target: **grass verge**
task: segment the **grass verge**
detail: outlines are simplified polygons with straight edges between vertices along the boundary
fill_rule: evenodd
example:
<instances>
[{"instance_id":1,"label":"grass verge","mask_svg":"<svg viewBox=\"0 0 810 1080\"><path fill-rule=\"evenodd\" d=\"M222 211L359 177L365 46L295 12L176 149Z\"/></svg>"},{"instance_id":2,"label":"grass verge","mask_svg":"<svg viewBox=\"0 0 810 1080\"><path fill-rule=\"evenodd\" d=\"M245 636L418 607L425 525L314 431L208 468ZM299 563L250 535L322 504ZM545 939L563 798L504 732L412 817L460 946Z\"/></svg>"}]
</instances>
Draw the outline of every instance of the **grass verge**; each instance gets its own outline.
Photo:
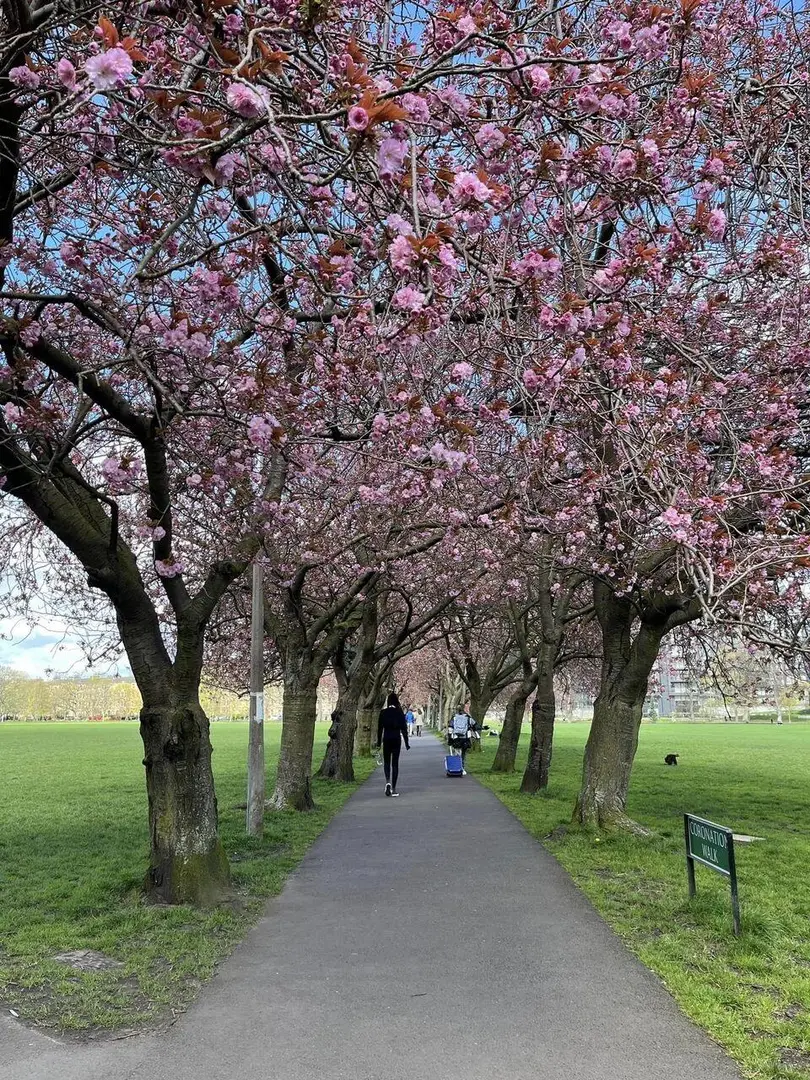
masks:
<instances>
[{"instance_id":1,"label":"grass verge","mask_svg":"<svg viewBox=\"0 0 810 1080\"><path fill-rule=\"evenodd\" d=\"M213 725L214 763L223 842L230 859L238 898L235 904L206 913L187 907L152 907L143 902L140 891L149 849L141 746L137 724L0 724L0 985L0 1002L26 1022L87 1037L114 1031L118 1034L168 1022L185 1009L258 915L265 899L279 892L285 879L356 786L314 780L317 809L314 813L268 812L262 841L245 836L245 812L234 807L245 799L247 724ZM82 972L52 960L57 954L82 949L98 950L122 964L109 970ZM281 725L266 726L268 791L272 791ZM318 725L314 758L318 763L325 747L327 725ZM374 762L356 762L359 781L369 776Z\"/></svg>"},{"instance_id":2,"label":"grass verge","mask_svg":"<svg viewBox=\"0 0 810 1080\"><path fill-rule=\"evenodd\" d=\"M468 768L551 850L605 918L644 963L659 975L686 1013L737 1059L747 1076L761 1080L806 1080L810 1074L810 811L810 731L806 726L688 725L663 723L643 725L628 806L630 816L655 830L651 839L573 831L560 838L549 837L558 826L569 823L579 780L588 724L558 725L549 790L534 797L519 795L520 771L508 777L488 773L497 740L485 740L483 753L468 755ZM739 940L732 935L729 886L723 877L697 866L697 899L688 902L682 816L687 811L733 828L735 832L764 837L762 842L736 846L743 930ZM680 753L679 766L670 769L662 762L666 752ZM517 762L522 771L529 739L523 738Z\"/></svg>"}]
</instances>

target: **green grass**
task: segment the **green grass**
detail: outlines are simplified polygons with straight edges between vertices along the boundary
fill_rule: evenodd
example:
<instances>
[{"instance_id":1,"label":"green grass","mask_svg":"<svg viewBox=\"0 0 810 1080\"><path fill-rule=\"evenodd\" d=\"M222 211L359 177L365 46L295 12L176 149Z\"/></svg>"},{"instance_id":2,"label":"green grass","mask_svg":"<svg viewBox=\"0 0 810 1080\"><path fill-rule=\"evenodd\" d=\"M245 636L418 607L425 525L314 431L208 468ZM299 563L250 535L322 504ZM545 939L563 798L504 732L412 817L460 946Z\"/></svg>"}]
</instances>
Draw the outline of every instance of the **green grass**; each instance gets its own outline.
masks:
<instances>
[{"instance_id":1,"label":"green grass","mask_svg":"<svg viewBox=\"0 0 810 1080\"><path fill-rule=\"evenodd\" d=\"M578 785L588 724L559 724L556 734L550 786L547 794L531 797L519 795L520 772L507 777L488 774L496 740L484 740L484 753L468 755L468 766L538 838L542 839L628 946L662 979L683 1008L740 1062L747 1076L772 1080L807 1080L810 1071L810 731L805 726L686 725L663 723L643 725L627 809L632 817L655 830L651 839L573 831L561 838L545 839L556 827L569 822ZM742 916L742 937L735 939L731 930L730 891L726 879L699 865L696 869L698 894L694 902L687 899L682 815L685 810L730 827L736 832L766 837L762 843L736 845ZM670 751L682 755L677 769L664 766L662 757ZM522 770L528 741L524 737L517 762Z\"/></svg>"},{"instance_id":2,"label":"green grass","mask_svg":"<svg viewBox=\"0 0 810 1080\"><path fill-rule=\"evenodd\" d=\"M238 902L208 913L185 907L152 907L143 902L140 890L146 867L148 836L141 742L136 724L0 724L0 1002L28 1021L63 1031L90 1034L105 1030L135 1029L167 1021L185 1008L258 915L263 899L279 892L285 879L355 787L314 781L317 811L307 814L268 812L261 842L245 836L245 812L233 808L245 799L247 727L244 723L213 725L214 762L222 836L232 867ZM119 969L83 973L53 961L53 955L76 949L96 949L124 963ZM280 725L267 725L268 791L274 784ZM318 725L314 760L319 761L326 741L326 725ZM365 778L374 766L368 761L357 765L358 779Z\"/></svg>"}]
</instances>

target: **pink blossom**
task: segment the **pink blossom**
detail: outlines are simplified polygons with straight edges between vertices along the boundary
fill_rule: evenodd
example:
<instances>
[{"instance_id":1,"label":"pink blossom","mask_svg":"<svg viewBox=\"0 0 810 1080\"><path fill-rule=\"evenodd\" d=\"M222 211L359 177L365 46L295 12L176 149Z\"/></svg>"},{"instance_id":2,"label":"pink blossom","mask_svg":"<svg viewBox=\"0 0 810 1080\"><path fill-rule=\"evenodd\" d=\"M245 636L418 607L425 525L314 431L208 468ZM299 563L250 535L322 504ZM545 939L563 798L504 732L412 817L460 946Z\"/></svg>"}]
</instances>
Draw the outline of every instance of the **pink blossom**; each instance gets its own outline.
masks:
<instances>
[{"instance_id":1,"label":"pink blossom","mask_svg":"<svg viewBox=\"0 0 810 1080\"><path fill-rule=\"evenodd\" d=\"M721 241L725 235L727 222L725 213L721 208L715 208L709 215L708 219L707 232L710 238L717 241Z\"/></svg>"},{"instance_id":2,"label":"pink blossom","mask_svg":"<svg viewBox=\"0 0 810 1080\"><path fill-rule=\"evenodd\" d=\"M437 442L430 447L430 454L434 461L451 472L456 473L460 472L469 456L463 452L453 450L441 443Z\"/></svg>"},{"instance_id":3,"label":"pink blossom","mask_svg":"<svg viewBox=\"0 0 810 1080\"><path fill-rule=\"evenodd\" d=\"M512 271L519 277L526 280L551 280L561 271L561 261L554 255L545 255L539 252L532 251L520 259L512 262Z\"/></svg>"},{"instance_id":4,"label":"pink blossom","mask_svg":"<svg viewBox=\"0 0 810 1080\"><path fill-rule=\"evenodd\" d=\"M11 423L18 423L22 418L24 414L24 411L14 403L8 402L3 408L6 420Z\"/></svg>"},{"instance_id":5,"label":"pink blossom","mask_svg":"<svg viewBox=\"0 0 810 1080\"><path fill-rule=\"evenodd\" d=\"M439 91L437 97L449 108L460 116L464 117L468 116L471 108L471 103L468 98L452 85Z\"/></svg>"},{"instance_id":6,"label":"pink blossom","mask_svg":"<svg viewBox=\"0 0 810 1080\"><path fill-rule=\"evenodd\" d=\"M233 179L238 166L241 164L239 156L233 153L225 153L218 158L215 165L215 174L216 178L219 183L226 183Z\"/></svg>"},{"instance_id":7,"label":"pink blossom","mask_svg":"<svg viewBox=\"0 0 810 1080\"><path fill-rule=\"evenodd\" d=\"M276 174L283 172L287 166L287 162L283 151L281 147L270 144L264 144L259 151L262 160L269 172Z\"/></svg>"},{"instance_id":8,"label":"pink blossom","mask_svg":"<svg viewBox=\"0 0 810 1080\"><path fill-rule=\"evenodd\" d=\"M625 104L621 97L612 93L607 93L602 98L600 104L600 110L603 115L611 118L624 116L625 110Z\"/></svg>"},{"instance_id":9,"label":"pink blossom","mask_svg":"<svg viewBox=\"0 0 810 1080\"><path fill-rule=\"evenodd\" d=\"M153 541L158 542L166 536L166 532L164 528L160 526L156 526L152 531L152 537Z\"/></svg>"},{"instance_id":10,"label":"pink blossom","mask_svg":"<svg viewBox=\"0 0 810 1080\"><path fill-rule=\"evenodd\" d=\"M388 250L389 260L393 268L400 273L407 273L413 265L416 257L416 253L413 246L405 235L398 235L391 243Z\"/></svg>"},{"instance_id":11,"label":"pink blossom","mask_svg":"<svg viewBox=\"0 0 810 1080\"><path fill-rule=\"evenodd\" d=\"M411 286L406 286L395 293L393 299L393 304L396 309L403 311L410 311L415 313L421 311L424 307L426 300L425 294L416 289Z\"/></svg>"},{"instance_id":12,"label":"pink blossom","mask_svg":"<svg viewBox=\"0 0 810 1080\"><path fill-rule=\"evenodd\" d=\"M253 89L243 83L234 82L230 84L226 92L226 99L229 107L241 116L247 118L253 118L263 115L266 111L265 105L259 94Z\"/></svg>"},{"instance_id":13,"label":"pink blossom","mask_svg":"<svg viewBox=\"0 0 810 1080\"><path fill-rule=\"evenodd\" d=\"M586 115L592 115L598 112L600 108L600 100L594 89L591 85L585 85L579 92L577 96L577 106L582 113Z\"/></svg>"},{"instance_id":14,"label":"pink blossom","mask_svg":"<svg viewBox=\"0 0 810 1080\"><path fill-rule=\"evenodd\" d=\"M660 521L664 524L671 530L673 538L679 542L687 542L689 538L686 528L692 524L692 517L687 513L678 511L675 507L671 506L660 515Z\"/></svg>"},{"instance_id":15,"label":"pink blossom","mask_svg":"<svg viewBox=\"0 0 810 1080\"><path fill-rule=\"evenodd\" d=\"M386 227L392 232L403 235L413 235L413 226L408 222L399 214L391 213L385 220Z\"/></svg>"},{"instance_id":16,"label":"pink blossom","mask_svg":"<svg viewBox=\"0 0 810 1080\"><path fill-rule=\"evenodd\" d=\"M122 83L131 76L133 69L132 61L128 53L120 47L116 47L89 58L85 65L85 70L96 90L105 90L114 88Z\"/></svg>"},{"instance_id":17,"label":"pink blossom","mask_svg":"<svg viewBox=\"0 0 810 1080\"><path fill-rule=\"evenodd\" d=\"M372 431L377 437L381 437L383 435L389 430L390 426L388 418L382 413L376 414L372 423Z\"/></svg>"},{"instance_id":18,"label":"pink blossom","mask_svg":"<svg viewBox=\"0 0 810 1080\"><path fill-rule=\"evenodd\" d=\"M605 36L615 42L619 49L625 51L629 51L632 47L631 24L625 20L618 20L611 23L606 27Z\"/></svg>"},{"instance_id":19,"label":"pink blossom","mask_svg":"<svg viewBox=\"0 0 810 1080\"><path fill-rule=\"evenodd\" d=\"M474 174L470 172L460 172L455 178L452 190L454 197L458 202L465 203L472 201L484 204L491 194L491 189Z\"/></svg>"},{"instance_id":20,"label":"pink blossom","mask_svg":"<svg viewBox=\"0 0 810 1080\"><path fill-rule=\"evenodd\" d=\"M167 560L155 560L154 565L159 576L163 578L172 578L177 576L183 572L185 568L183 563L179 561L170 562Z\"/></svg>"},{"instance_id":21,"label":"pink blossom","mask_svg":"<svg viewBox=\"0 0 810 1080\"><path fill-rule=\"evenodd\" d=\"M659 22L650 27L643 27L635 33L634 44L641 56L648 60L659 59L665 55L668 47L668 28L664 23Z\"/></svg>"},{"instance_id":22,"label":"pink blossom","mask_svg":"<svg viewBox=\"0 0 810 1080\"><path fill-rule=\"evenodd\" d=\"M368 126L370 118L366 109L358 105L356 105L349 109L348 118L348 127L352 130L360 132L365 130Z\"/></svg>"},{"instance_id":23,"label":"pink blossom","mask_svg":"<svg viewBox=\"0 0 810 1080\"><path fill-rule=\"evenodd\" d=\"M427 101L421 96L411 93L407 93L402 98L400 104L409 114L414 123L425 124L429 122L431 118L430 108Z\"/></svg>"},{"instance_id":24,"label":"pink blossom","mask_svg":"<svg viewBox=\"0 0 810 1080\"><path fill-rule=\"evenodd\" d=\"M653 165L657 164L660 159L660 151L658 143L651 139L646 139L641 142L641 151L648 162Z\"/></svg>"},{"instance_id":25,"label":"pink blossom","mask_svg":"<svg viewBox=\"0 0 810 1080\"><path fill-rule=\"evenodd\" d=\"M457 275L459 268L459 262L452 247L447 244L441 244L438 251L438 258L440 263L450 275Z\"/></svg>"},{"instance_id":26,"label":"pink blossom","mask_svg":"<svg viewBox=\"0 0 810 1080\"><path fill-rule=\"evenodd\" d=\"M281 430L278 420L270 414L252 416L248 424L248 437L251 444L261 449L270 449L277 440Z\"/></svg>"},{"instance_id":27,"label":"pink blossom","mask_svg":"<svg viewBox=\"0 0 810 1080\"><path fill-rule=\"evenodd\" d=\"M451 374L454 380L459 381L463 381L472 377L474 373L474 369L468 362L462 361L462 362L455 363L451 369Z\"/></svg>"},{"instance_id":28,"label":"pink blossom","mask_svg":"<svg viewBox=\"0 0 810 1080\"><path fill-rule=\"evenodd\" d=\"M42 328L38 322L34 321L25 326L20 333L20 338L24 345L31 347L35 345L40 339L42 332Z\"/></svg>"},{"instance_id":29,"label":"pink blossom","mask_svg":"<svg viewBox=\"0 0 810 1080\"><path fill-rule=\"evenodd\" d=\"M9 80L12 84L21 88L34 90L38 88L40 84L40 76L24 64L11 69L8 73Z\"/></svg>"},{"instance_id":30,"label":"pink blossom","mask_svg":"<svg viewBox=\"0 0 810 1080\"><path fill-rule=\"evenodd\" d=\"M704 176L717 180L723 178L725 174L725 162L720 158L713 156L707 160L703 167L703 172Z\"/></svg>"},{"instance_id":31,"label":"pink blossom","mask_svg":"<svg viewBox=\"0 0 810 1080\"><path fill-rule=\"evenodd\" d=\"M628 178L635 175L637 167L636 155L628 148L622 148L616 155L613 162L613 172L616 177L620 179Z\"/></svg>"},{"instance_id":32,"label":"pink blossom","mask_svg":"<svg viewBox=\"0 0 810 1080\"><path fill-rule=\"evenodd\" d=\"M527 391L534 392L541 385L541 380L537 372L530 368L524 370L522 378L523 383Z\"/></svg>"},{"instance_id":33,"label":"pink blossom","mask_svg":"<svg viewBox=\"0 0 810 1080\"><path fill-rule=\"evenodd\" d=\"M202 482L202 478L199 473L193 473L188 476L186 482L187 486L191 488L195 488L200 486Z\"/></svg>"},{"instance_id":34,"label":"pink blossom","mask_svg":"<svg viewBox=\"0 0 810 1080\"><path fill-rule=\"evenodd\" d=\"M68 59L63 58L58 61L56 68L57 76L60 83L66 88L70 90L75 89L76 79L76 74L74 66Z\"/></svg>"},{"instance_id":35,"label":"pink blossom","mask_svg":"<svg viewBox=\"0 0 810 1080\"><path fill-rule=\"evenodd\" d=\"M551 86L551 78L547 69L540 65L533 65L527 70L526 75L527 80L531 88L535 94L539 95L548 91Z\"/></svg>"},{"instance_id":36,"label":"pink blossom","mask_svg":"<svg viewBox=\"0 0 810 1080\"><path fill-rule=\"evenodd\" d=\"M467 14L458 21L457 25L460 32L466 36L475 33L478 28L474 19L468 14Z\"/></svg>"},{"instance_id":37,"label":"pink blossom","mask_svg":"<svg viewBox=\"0 0 810 1080\"><path fill-rule=\"evenodd\" d=\"M492 123L483 124L478 133L476 140L478 145L484 154L488 156L497 151L506 143L506 137L502 131Z\"/></svg>"},{"instance_id":38,"label":"pink blossom","mask_svg":"<svg viewBox=\"0 0 810 1080\"><path fill-rule=\"evenodd\" d=\"M387 137L382 140L377 153L377 163L380 179L385 181L390 180L401 173L408 150L408 142L392 137Z\"/></svg>"}]
</instances>

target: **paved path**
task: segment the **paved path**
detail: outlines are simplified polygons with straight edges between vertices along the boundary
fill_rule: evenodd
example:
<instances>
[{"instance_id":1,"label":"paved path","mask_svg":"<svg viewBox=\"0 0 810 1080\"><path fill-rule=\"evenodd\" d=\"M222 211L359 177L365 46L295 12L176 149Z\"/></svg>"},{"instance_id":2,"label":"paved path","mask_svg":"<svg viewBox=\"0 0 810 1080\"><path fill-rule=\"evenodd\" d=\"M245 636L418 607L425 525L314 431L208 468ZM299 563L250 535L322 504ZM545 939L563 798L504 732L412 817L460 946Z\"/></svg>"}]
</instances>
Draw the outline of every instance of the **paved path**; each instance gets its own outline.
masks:
<instances>
[{"instance_id":1,"label":"paved path","mask_svg":"<svg viewBox=\"0 0 810 1080\"><path fill-rule=\"evenodd\" d=\"M90 1048L64 1047L23 1030L0 1027L0 1080L535 1080L739 1080L739 1073L724 1055L680 1014L670 997L609 930L551 856L540 847L494 797L471 778L445 779L439 745L430 736L417 740L410 754L403 753L400 799L384 799L379 772L352 799L324 833L277 900L190 1010L168 1033Z\"/></svg>"}]
</instances>

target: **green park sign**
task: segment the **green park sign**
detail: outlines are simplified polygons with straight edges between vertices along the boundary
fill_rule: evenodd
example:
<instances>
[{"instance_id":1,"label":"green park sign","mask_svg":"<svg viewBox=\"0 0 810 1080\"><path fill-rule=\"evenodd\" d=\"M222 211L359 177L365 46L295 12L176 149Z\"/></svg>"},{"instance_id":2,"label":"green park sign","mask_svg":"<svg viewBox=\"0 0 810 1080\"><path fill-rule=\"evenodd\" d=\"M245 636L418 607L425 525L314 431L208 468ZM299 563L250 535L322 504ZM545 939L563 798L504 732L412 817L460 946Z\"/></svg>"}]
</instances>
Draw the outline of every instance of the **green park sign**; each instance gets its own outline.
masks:
<instances>
[{"instance_id":1,"label":"green park sign","mask_svg":"<svg viewBox=\"0 0 810 1080\"><path fill-rule=\"evenodd\" d=\"M735 936L740 934L740 915L732 830L701 818L688 814L684 814L684 825L689 896L693 897L696 891L694 862L698 862L729 878L731 887L733 923Z\"/></svg>"}]
</instances>

